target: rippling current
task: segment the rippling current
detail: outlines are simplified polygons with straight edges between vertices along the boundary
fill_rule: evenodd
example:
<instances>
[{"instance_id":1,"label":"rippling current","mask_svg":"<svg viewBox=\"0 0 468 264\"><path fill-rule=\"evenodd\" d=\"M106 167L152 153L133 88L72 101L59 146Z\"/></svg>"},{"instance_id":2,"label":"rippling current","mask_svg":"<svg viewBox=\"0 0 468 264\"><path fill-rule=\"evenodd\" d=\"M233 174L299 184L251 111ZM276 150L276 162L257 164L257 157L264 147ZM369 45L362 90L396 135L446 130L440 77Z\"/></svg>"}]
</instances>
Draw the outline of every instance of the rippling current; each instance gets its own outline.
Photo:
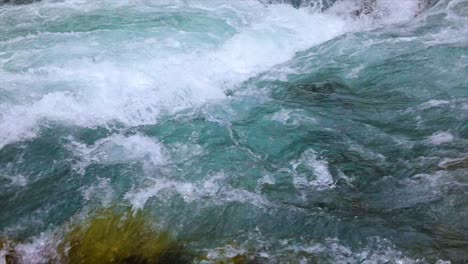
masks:
<instances>
[{"instance_id":1,"label":"rippling current","mask_svg":"<svg viewBox=\"0 0 468 264\"><path fill-rule=\"evenodd\" d=\"M19 241L15 248L27 263L44 263L54 249L63 226L89 210L120 204L149 212L158 223L190 242L191 250L207 253L206 264L254 248L261 263L467 263L468 254L468 0L420 1L416 0L314 1L286 3L282 1L230 0L74 0L54 1L50 0L24 5L0 4L0 236Z\"/></svg>"}]
</instances>

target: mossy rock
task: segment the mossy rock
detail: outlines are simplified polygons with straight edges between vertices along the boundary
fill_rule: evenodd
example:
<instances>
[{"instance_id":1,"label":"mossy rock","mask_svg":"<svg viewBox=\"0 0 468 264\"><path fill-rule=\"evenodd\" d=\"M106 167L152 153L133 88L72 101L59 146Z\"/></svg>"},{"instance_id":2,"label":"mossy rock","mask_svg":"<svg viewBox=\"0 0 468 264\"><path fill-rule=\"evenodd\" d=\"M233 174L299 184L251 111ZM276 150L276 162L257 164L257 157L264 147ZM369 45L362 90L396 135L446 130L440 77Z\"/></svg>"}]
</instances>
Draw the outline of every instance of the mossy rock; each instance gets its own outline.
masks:
<instances>
[{"instance_id":1,"label":"mossy rock","mask_svg":"<svg viewBox=\"0 0 468 264\"><path fill-rule=\"evenodd\" d=\"M179 242L167 231L156 231L151 224L149 217L142 212L134 212L130 209L120 211L115 208L99 211L86 224L74 226L69 233L65 236L64 241L59 247L64 263L73 264L88 264L92 263L107 264L167 264L176 263L178 264L191 263L192 255L184 248L183 244Z\"/></svg>"},{"instance_id":2,"label":"mossy rock","mask_svg":"<svg viewBox=\"0 0 468 264\"><path fill-rule=\"evenodd\" d=\"M10 249L5 255L5 263L8 264L23 264L23 262L21 257L14 249Z\"/></svg>"}]
</instances>

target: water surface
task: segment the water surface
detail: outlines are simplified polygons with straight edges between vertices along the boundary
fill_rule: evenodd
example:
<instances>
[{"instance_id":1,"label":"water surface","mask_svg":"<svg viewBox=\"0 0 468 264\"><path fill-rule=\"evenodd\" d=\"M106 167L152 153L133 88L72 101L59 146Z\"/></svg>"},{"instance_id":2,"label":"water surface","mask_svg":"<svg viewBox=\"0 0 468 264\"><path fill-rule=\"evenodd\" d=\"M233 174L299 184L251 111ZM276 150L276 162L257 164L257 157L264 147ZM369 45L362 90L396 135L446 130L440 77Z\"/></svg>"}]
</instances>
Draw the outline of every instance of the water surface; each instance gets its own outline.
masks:
<instances>
[{"instance_id":1,"label":"water surface","mask_svg":"<svg viewBox=\"0 0 468 264\"><path fill-rule=\"evenodd\" d=\"M38 2L27 5L0 5L0 236L21 241L15 248L30 263L44 263L64 225L93 208L123 205L150 212L159 225L174 231L180 238L191 241L189 248L207 254L209 262L253 250L262 263L450 263L463 263L468 261L468 57L468 2L463 0L434 0L425 10L415 1L378 0L370 14L354 17L360 1L310 1L295 5L242 0L116 1L67 0Z\"/></svg>"}]
</instances>

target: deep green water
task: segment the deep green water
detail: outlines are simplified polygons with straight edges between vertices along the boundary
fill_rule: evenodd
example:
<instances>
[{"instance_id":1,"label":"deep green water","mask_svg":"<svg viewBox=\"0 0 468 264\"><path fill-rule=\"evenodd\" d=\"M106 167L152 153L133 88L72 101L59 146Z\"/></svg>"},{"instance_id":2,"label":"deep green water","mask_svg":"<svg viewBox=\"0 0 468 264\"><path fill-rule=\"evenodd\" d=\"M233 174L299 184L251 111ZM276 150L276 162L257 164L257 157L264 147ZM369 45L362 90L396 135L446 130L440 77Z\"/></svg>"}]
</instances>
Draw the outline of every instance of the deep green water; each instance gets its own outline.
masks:
<instances>
[{"instance_id":1,"label":"deep green water","mask_svg":"<svg viewBox=\"0 0 468 264\"><path fill-rule=\"evenodd\" d=\"M355 1L338 2L320 13L320 6L296 9L287 4L265 5L255 1L198 0L176 1L107 1L67 0L0 6L0 236L22 241L16 248L29 263L44 263L45 256L53 252L61 227L91 209L120 204L151 212L158 224L175 232L181 238L191 241L190 249L207 253L212 261L253 249L264 263L446 263L466 263L468 256L468 2L463 0L441 0L419 15L416 1L396 1L378 0L376 10L368 16L353 18L350 12L360 5Z\"/></svg>"}]
</instances>

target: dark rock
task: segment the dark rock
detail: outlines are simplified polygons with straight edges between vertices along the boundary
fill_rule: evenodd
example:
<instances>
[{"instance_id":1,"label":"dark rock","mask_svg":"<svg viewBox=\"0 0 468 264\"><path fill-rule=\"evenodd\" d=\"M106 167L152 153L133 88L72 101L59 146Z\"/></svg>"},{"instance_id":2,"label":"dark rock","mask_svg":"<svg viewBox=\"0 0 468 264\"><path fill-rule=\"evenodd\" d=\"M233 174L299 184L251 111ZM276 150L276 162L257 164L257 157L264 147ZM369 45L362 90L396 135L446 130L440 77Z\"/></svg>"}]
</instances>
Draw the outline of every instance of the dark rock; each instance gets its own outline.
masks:
<instances>
[{"instance_id":1,"label":"dark rock","mask_svg":"<svg viewBox=\"0 0 468 264\"><path fill-rule=\"evenodd\" d=\"M273 4L280 4L278 3L285 4L283 3L289 4L296 8L304 7L308 7L319 8L323 11L327 9L333 5L337 0L319 0L321 1L313 0L258 0L262 3L266 5Z\"/></svg>"},{"instance_id":2,"label":"dark rock","mask_svg":"<svg viewBox=\"0 0 468 264\"><path fill-rule=\"evenodd\" d=\"M352 11L352 15L355 17L360 17L362 16L372 14L370 13L374 12L376 5L376 0L363 0L361 4L359 8L359 9Z\"/></svg>"},{"instance_id":3,"label":"dark rock","mask_svg":"<svg viewBox=\"0 0 468 264\"><path fill-rule=\"evenodd\" d=\"M18 255L18 254L14 249L10 249L6 255L5 256L5 263L8 264L23 264L23 262L20 255Z\"/></svg>"}]
</instances>

